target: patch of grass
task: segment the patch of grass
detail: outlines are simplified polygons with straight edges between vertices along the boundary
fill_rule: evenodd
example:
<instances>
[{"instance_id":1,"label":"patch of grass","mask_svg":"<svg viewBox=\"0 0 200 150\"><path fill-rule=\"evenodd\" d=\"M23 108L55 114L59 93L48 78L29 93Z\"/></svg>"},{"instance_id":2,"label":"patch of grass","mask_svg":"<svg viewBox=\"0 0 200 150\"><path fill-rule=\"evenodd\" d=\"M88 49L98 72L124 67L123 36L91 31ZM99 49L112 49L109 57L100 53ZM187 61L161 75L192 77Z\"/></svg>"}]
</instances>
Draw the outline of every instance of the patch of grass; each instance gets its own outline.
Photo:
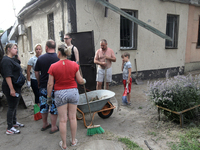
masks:
<instances>
[{"instance_id":1,"label":"patch of grass","mask_svg":"<svg viewBox=\"0 0 200 150\"><path fill-rule=\"evenodd\" d=\"M143 149L139 147L136 143L132 142L130 139L125 137L126 138L118 138L118 142L119 141L123 143L131 150L143 150Z\"/></svg>"},{"instance_id":2,"label":"patch of grass","mask_svg":"<svg viewBox=\"0 0 200 150\"><path fill-rule=\"evenodd\" d=\"M197 139L200 138L200 128L194 127L196 128L190 128L189 131L186 132L185 136L190 139L195 138Z\"/></svg>"},{"instance_id":3,"label":"patch of grass","mask_svg":"<svg viewBox=\"0 0 200 150\"><path fill-rule=\"evenodd\" d=\"M158 135L154 132L152 132L148 131L148 134L151 135L155 136Z\"/></svg>"},{"instance_id":4,"label":"patch of grass","mask_svg":"<svg viewBox=\"0 0 200 150\"><path fill-rule=\"evenodd\" d=\"M171 147L171 150L199 150L200 148L200 144L198 140L200 137L200 129L198 128L192 128L188 130L188 132L187 130L185 134L180 135L179 140L181 141L177 143L172 142L168 144L170 145L169 146Z\"/></svg>"},{"instance_id":5,"label":"patch of grass","mask_svg":"<svg viewBox=\"0 0 200 150\"><path fill-rule=\"evenodd\" d=\"M138 109L142 109L142 107L138 107Z\"/></svg>"}]
</instances>

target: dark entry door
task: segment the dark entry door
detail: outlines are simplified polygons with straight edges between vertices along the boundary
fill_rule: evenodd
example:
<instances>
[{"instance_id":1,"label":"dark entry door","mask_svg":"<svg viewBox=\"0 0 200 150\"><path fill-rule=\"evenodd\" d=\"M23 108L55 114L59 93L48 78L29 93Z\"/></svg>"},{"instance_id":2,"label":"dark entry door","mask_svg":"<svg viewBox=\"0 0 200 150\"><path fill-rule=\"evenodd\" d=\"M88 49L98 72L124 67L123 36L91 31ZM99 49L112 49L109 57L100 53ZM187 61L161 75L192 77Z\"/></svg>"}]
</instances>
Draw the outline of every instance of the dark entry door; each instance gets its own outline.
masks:
<instances>
[{"instance_id":1,"label":"dark entry door","mask_svg":"<svg viewBox=\"0 0 200 150\"><path fill-rule=\"evenodd\" d=\"M82 69L83 76L86 80L87 81L85 86L86 86L87 91L91 91L96 89L96 66L94 63L95 50L94 47L94 36L93 31L87 31L89 32L85 32L71 33L72 39L72 44L76 46L79 52L79 57L80 65L81 71ZM78 85L79 93L83 93L84 91L83 86L79 86Z\"/></svg>"}]
</instances>

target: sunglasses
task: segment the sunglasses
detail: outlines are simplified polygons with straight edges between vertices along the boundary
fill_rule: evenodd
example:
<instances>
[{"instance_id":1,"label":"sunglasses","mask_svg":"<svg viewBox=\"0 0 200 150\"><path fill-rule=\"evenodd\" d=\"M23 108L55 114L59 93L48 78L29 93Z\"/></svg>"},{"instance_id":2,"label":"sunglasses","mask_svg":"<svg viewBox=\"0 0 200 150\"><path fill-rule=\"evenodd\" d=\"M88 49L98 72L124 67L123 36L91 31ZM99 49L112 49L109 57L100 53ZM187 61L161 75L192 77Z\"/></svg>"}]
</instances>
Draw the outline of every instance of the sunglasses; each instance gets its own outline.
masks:
<instances>
[{"instance_id":1,"label":"sunglasses","mask_svg":"<svg viewBox=\"0 0 200 150\"><path fill-rule=\"evenodd\" d=\"M63 38L66 40L71 39L69 38Z\"/></svg>"}]
</instances>

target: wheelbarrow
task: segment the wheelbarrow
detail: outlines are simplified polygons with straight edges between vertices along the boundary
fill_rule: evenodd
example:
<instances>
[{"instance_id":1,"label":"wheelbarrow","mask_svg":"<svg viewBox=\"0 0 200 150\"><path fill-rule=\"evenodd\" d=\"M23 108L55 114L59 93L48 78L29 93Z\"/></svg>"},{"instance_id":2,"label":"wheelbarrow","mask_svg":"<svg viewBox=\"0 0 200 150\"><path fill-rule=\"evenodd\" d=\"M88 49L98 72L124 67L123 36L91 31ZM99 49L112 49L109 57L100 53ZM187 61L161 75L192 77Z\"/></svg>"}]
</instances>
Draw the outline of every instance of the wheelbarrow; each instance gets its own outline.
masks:
<instances>
[{"instance_id":1,"label":"wheelbarrow","mask_svg":"<svg viewBox=\"0 0 200 150\"><path fill-rule=\"evenodd\" d=\"M103 118L104 119L108 118L112 115L114 107L115 108L116 108L110 101L111 98L115 96L115 93L111 91L107 90L93 90L95 91L87 92L87 96L88 98L91 111L92 114L93 112L92 120L93 120L96 113L98 113L99 117ZM77 111L81 113L82 115L83 116L79 118L77 117L78 121L79 120L83 119L84 125L86 127L90 126L92 125L92 121L88 126L86 123L85 118L85 114L89 113L89 109L87 104L87 100L85 94L83 93L84 94L80 94L79 98L79 102L77 107ZM98 97L98 99L99 100L89 101L95 98L96 97Z\"/></svg>"}]
</instances>

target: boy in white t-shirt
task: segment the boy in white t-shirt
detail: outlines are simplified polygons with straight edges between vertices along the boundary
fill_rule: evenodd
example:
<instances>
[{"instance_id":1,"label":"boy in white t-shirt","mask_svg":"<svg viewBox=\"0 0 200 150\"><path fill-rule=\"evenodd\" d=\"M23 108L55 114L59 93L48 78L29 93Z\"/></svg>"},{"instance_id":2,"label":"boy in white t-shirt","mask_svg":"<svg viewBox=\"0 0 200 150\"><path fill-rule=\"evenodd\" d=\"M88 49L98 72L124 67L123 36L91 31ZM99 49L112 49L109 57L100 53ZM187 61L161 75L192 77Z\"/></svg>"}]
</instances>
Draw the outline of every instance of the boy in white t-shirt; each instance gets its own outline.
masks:
<instances>
[{"instance_id":1,"label":"boy in white t-shirt","mask_svg":"<svg viewBox=\"0 0 200 150\"><path fill-rule=\"evenodd\" d=\"M122 66L123 76L123 80L124 88L126 87L126 83L128 83L127 99L128 102L127 105L131 105L130 99L131 95L130 96L131 90L132 79L131 76L131 70L132 66L130 60L129 62L130 56L130 54L126 52L125 53L121 55L122 61Z\"/></svg>"}]
</instances>

